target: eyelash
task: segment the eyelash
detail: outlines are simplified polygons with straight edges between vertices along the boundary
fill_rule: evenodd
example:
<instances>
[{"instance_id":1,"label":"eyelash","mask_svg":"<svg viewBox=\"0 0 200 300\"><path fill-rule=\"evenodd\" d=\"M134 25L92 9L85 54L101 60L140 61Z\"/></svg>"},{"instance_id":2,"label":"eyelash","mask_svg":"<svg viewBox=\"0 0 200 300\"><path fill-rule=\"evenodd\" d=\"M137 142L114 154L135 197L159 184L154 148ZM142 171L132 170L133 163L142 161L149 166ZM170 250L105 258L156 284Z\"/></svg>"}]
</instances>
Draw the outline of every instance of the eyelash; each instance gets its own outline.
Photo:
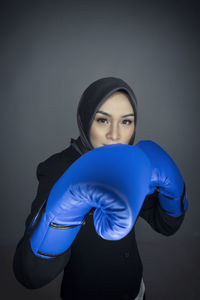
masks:
<instances>
[{"instance_id":1,"label":"eyelash","mask_svg":"<svg viewBox=\"0 0 200 300\"><path fill-rule=\"evenodd\" d=\"M103 118L99 118L98 117L97 122L104 124L106 123L104 122L100 122L103 121L109 121L107 119ZM127 121L130 123L128 124L126 124L122 123L125 125L131 125L133 121L131 120L125 119L127 120L123 120L122 122Z\"/></svg>"}]
</instances>

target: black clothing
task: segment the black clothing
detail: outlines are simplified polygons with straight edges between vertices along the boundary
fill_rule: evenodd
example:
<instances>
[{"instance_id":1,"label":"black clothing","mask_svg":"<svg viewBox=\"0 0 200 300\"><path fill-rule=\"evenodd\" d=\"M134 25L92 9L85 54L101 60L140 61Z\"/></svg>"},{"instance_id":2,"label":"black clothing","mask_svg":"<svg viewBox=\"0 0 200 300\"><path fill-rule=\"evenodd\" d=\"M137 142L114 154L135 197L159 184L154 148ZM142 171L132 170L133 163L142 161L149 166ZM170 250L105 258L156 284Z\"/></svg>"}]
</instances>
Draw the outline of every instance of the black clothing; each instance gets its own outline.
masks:
<instances>
[{"instance_id":1,"label":"black clothing","mask_svg":"<svg viewBox=\"0 0 200 300\"><path fill-rule=\"evenodd\" d=\"M96 111L110 95L116 91L122 91L127 94L135 114L135 124L136 126L137 108L137 102L134 93L126 83L120 79L108 77L96 81L87 88L81 97L77 112L77 120L80 132L80 136L77 140L72 139L69 147L59 153L53 155L37 166L37 176L39 183L36 197L32 204L31 212L26 221L26 229L23 237L17 246L14 258L13 265L15 275L18 281L26 287L32 289L41 287L53 280L60 272L64 271L64 275L61 290L61 295L64 300L80 299L95 300L99 299L120 300L134 298L138 295L143 272L143 269L136 242L134 229L125 237L118 241L108 241L104 240L97 235L93 225L92 215L89 215L84 226L82 226L71 247L61 255L54 258L48 259L37 256L33 253L30 244L30 237L40 220L42 214L45 209L46 202L51 189L55 183L70 165L83 154L92 149L89 137L89 130ZM172 217L166 214L159 205L157 191L153 195L147 196L140 212L140 217L144 218L152 227L155 230L164 235L172 235L177 231L183 221L184 215L177 218ZM133 143L135 135L135 130L129 142L129 145Z\"/></svg>"},{"instance_id":2,"label":"black clothing","mask_svg":"<svg viewBox=\"0 0 200 300\"><path fill-rule=\"evenodd\" d=\"M118 241L105 241L97 235L93 226L92 215L88 216L86 223L81 229L71 247L64 254L52 259L45 259L35 256L30 247L30 237L32 232L29 226L33 218L42 206L54 184L64 172L81 154L72 145L59 153L53 155L43 162L38 165L37 172L37 176L39 183L36 197L32 205L31 212L26 221L26 229L23 237L17 247L14 258L13 267L16 278L27 288L32 289L41 287L53 280L58 274L64 270L64 275L61 290L62 299L101 299L122 299L128 295L134 298L139 291L140 283L142 276L142 264L137 247L134 228L126 237ZM165 235L172 235L177 231L183 221L184 215L177 218L171 217L164 212L159 205L156 192L152 196L147 196L141 209L140 216L146 220L155 230ZM77 142L73 140L78 149L80 145L80 138Z\"/></svg>"}]
</instances>

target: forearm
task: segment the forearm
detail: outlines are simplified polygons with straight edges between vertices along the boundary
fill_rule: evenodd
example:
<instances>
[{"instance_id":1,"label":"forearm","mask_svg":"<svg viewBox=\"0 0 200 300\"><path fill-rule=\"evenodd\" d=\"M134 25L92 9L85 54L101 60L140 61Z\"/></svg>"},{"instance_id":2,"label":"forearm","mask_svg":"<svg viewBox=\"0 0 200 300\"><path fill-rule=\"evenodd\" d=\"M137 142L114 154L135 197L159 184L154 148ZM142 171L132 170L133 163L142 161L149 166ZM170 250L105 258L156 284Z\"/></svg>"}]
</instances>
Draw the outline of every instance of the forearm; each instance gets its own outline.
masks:
<instances>
[{"instance_id":1,"label":"forearm","mask_svg":"<svg viewBox=\"0 0 200 300\"><path fill-rule=\"evenodd\" d=\"M177 217L173 217L167 214L161 207L159 203L157 191L154 194L147 196L145 200L142 208L140 214L141 217L146 220L153 229L158 232L162 234L167 236L175 234L180 227L184 219L185 214L180 215L182 216Z\"/></svg>"},{"instance_id":2,"label":"forearm","mask_svg":"<svg viewBox=\"0 0 200 300\"><path fill-rule=\"evenodd\" d=\"M64 270L70 259L71 251L70 247L66 252L61 255L51 259L45 259L35 255L32 250L30 245L30 241L27 236L22 238L17 246L14 257L13 262L13 269L16 279L24 286L29 289L36 289L41 287L47 284L53 280L58 274Z\"/></svg>"}]
</instances>

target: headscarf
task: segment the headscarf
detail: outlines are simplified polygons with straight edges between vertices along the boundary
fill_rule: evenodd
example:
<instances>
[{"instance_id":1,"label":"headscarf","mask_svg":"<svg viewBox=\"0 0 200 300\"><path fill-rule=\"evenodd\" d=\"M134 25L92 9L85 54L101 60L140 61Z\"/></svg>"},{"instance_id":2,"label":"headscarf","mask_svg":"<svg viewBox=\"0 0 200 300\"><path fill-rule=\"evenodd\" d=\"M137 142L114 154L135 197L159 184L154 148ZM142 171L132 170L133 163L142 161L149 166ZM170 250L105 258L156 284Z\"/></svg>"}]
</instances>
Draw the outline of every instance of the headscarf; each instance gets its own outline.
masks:
<instances>
[{"instance_id":1,"label":"headscarf","mask_svg":"<svg viewBox=\"0 0 200 300\"><path fill-rule=\"evenodd\" d=\"M112 77L105 77L107 78L102 78L95 81L86 88L81 97L78 105L77 114L77 121L80 134L77 140L71 139L71 144L79 151L81 155L93 149L93 147L91 144L89 136L90 129L95 116L99 108L104 102L104 101L114 93L118 91L124 92L127 95L131 105L132 105L135 116L134 121L136 129L137 115L137 101L134 93L130 86L125 82L121 79ZM132 145L134 141L135 137L135 130L129 142L130 145Z\"/></svg>"}]
</instances>

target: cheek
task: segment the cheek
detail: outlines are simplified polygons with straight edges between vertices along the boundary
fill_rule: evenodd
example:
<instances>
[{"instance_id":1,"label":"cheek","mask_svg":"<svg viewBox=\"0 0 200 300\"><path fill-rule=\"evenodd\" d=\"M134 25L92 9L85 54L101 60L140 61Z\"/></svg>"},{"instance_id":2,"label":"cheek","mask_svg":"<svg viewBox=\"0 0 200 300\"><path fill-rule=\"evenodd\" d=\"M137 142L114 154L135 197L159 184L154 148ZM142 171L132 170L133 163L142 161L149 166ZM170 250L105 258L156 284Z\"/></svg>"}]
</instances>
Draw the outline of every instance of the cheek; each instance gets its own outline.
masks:
<instances>
[{"instance_id":1,"label":"cheek","mask_svg":"<svg viewBox=\"0 0 200 300\"><path fill-rule=\"evenodd\" d=\"M97 126L93 125L91 128L90 133L90 139L95 140L99 139L103 134L102 130Z\"/></svg>"},{"instance_id":2,"label":"cheek","mask_svg":"<svg viewBox=\"0 0 200 300\"><path fill-rule=\"evenodd\" d=\"M123 139L125 142L129 142L129 141L133 134L135 129L134 130L134 125L132 128L126 129L123 130L123 134L122 137L123 135Z\"/></svg>"}]
</instances>

